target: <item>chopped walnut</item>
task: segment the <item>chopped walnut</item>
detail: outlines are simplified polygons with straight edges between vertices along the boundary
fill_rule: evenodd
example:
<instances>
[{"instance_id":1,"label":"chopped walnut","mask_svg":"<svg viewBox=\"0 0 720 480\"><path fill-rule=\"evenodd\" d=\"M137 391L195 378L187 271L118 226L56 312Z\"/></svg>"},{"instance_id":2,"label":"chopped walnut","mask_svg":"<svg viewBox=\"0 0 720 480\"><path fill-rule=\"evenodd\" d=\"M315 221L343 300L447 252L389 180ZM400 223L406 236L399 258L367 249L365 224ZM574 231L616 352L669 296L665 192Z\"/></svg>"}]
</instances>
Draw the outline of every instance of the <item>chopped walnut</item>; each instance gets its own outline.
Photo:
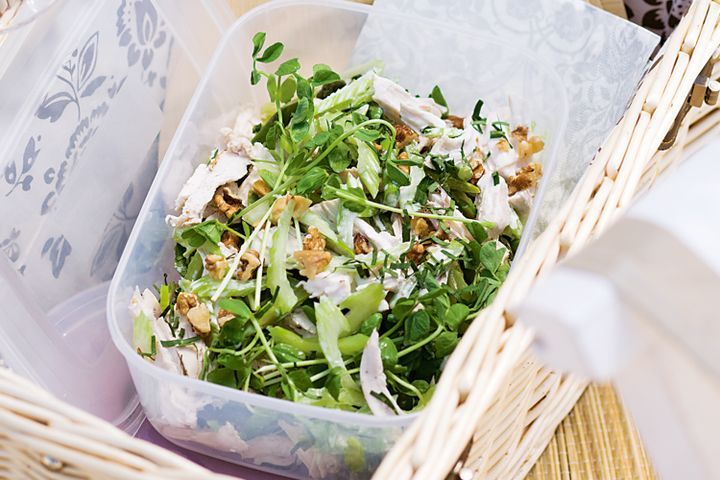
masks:
<instances>
[{"instance_id":1,"label":"chopped walnut","mask_svg":"<svg viewBox=\"0 0 720 480\"><path fill-rule=\"evenodd\" d=\"M504 137L497 142L496 147L500 152L509 152L511 148L509 143Z\"/></svg>"},{"instance_id":2,"label":"chopped walnut","mask_svg":"<svg viewBox=\"0 0 720 480\"><path fill-rule=\"evenodd\" d=\"M459 129L463 129L464 127L464 120L462 117L454 115L447 115L446 120L450 122L453 127Z\"/></svg>"},{"instance_id":3,"label":"chopped walnut","mask_svg":"<svg viewBox=\"0 0 720 480\"><path fill-rule=\"evenodd\" d=\"M205 267L210 277L215 280L220 280L224 277L227 272L228 268L228 262L222 255L210 254L205 257Z\"/></svg>"},{"instance_id":4,"label":"chopped walnut","mask_svg":"<svg viewBox=\"0 0 720 480\"><path fill-rule=\"evenodd\" d=\"M407 254L407 259L415 263L419 263L423 256L425 252L425 247L419 243L415 243Z\"/></svg>"},{"instance_id":5,"label":"chopped walnut","mask_svg":"<svg viewBox=\"0 0 720 480\"><path fill-rule=\"evenodd\" d=\"M250 249L241 256L238 264L238 268L235 274L236 278L242 281L247 281L251 279L257 269L260 265L259 252L253 249Z\"/></svg>"},{"instance_id":6,"label":"chopped walnut","mask_svg":"<svg viewBox=\"0 0 720 480\"><path fill-rule=\"evenodd\" d=\"M187 313L187 319L197 333L203 335L209 334L211 330L210 321L210 312L207 306L203 303L202 303L190 309Z\"/></svg>"},{"instance_id":7,"label":"chopped walnut","mask_svg":"<svg viewBox=\"0 0 720 480\"><path fill-rule=\"evenodd\" d=\"M219 211L229 218L242 208L242 202L240 198L234 194L233 189L228 185L220 186L216 191L213 197L213 202L217 207Z\"/></svg>"},{"instance_id":8,"label":"chopped walnut","mask_svg":"<svg viewBox=\"0 0 720 480\"><path fill-rule=\"evenodd\" d=\"M518 145L518 155L520 159L526 159L539 152L544 149L544 141L540 137L536 136L531 136L528 140L524 141L520 141Z\"/></svg>"},{"instance_id":9,"label":"chopped walnut","mask_svg":"<svg viewBox=\"0 0 720 480\"><path fill-rule=\"evenodd\" d=\"M413 217L410 222L411 230L415 233L418 238L424 238L430 235L432 231L428 222L425 218L417 217Z\"/></svg>"},{"instance_id":10,"label":"chopped walnut","mask_svg":"<svg viewBox=\"0 0 720 480\"><path fill-rule=\"evenodd\" d=\"M320 231L316 227L312 226L308 230L308 234L304 238L302 242L303 250L314 251L325 251L326 242L325 238L321 235Z\"/></svg>"},{"instance_id":11,"label":"chopped walnut","mask_svg":"<svg viewBox=\"0 0 720 480\"><path fill-rule=\"evenodd\" d=\"M542 175L542 165L538 163L534 162L518 170L516 176L510 177L508 184L509 194L512 195L516 193L530 188L537 184Z\"/></svg>"},{"instance_id":12,"label":"chopped walnut","mask_svg":"<svg viewBox=\"0 0 720 480\"><path fill-rule=\"evenodd\" d=\"M373 143L373 146L378 153L381 152L382 152L383 149L381 145L377 143Z\"/></svg>"},{"instance_id":13,"label":"chopped walnut","mask_svg":"<svg viewBox=\"0 0 720 480\"><path fill-rule=\"evenodd\" d=\"M332 256L330 252L313 250L302 250L294 252L294 257L302 267L299 272L302 275L310 279L314 279L316 275L324 270L330 263Z\"/></svg>"},{"instance_id":14,"label":"chopped walnut","mask_svg":"<svg viewBox=\"0 0 720 480\"><path fill-rule=\"evenodd\" d=\"M233 249L238 250L239 246L239 237L235 234L229 231L224 231L221 236L221 242L229 249Z\"/></svg>"},{"instance_id":15,"label":"chopped walnut","mask_svg":"<svg viewBox=\"0 0 720 480\"><path fill-rule=\"evenodd\" d=\"M257 179L252 185L252 189L254 193L261 197L267 195L271 190L265 181L261 179Z\"/></svg>"},{"instance_id":16,"label":"chopped walnut","mask_svg":"<svg viewBox=\"0 0 720 480\"><path fill-rule=\"evenodd\" d=\"M312 204L311 200L298 195L287 195L277 199L274 203L272 209L271 218L273 222L276 222L287 207L287 206L291 200L294 206L293 209L293 216L298 217L302 216Z\"/></svg>"},{"instance_id":17,"label":"chopped walnut","mask_svg":"<svg viewBox=\"0 0 720 480\"><path fill-rule=\"evenodd\" d=\"M527 140L528 138L528 127L523 125L519 125L511 132L511 136L515 139L519 141Z\"/></svg>"},{"instance_id":18,"label":"chopped walnut","mask_svg":"<svg viewBox=\"0 0 720 480\"><path fill-rule=\"evenodd\" d=\"M472 173L471 182L475 184L481 178L485 171L484 165L483 163L484 155L480 149L476 148L473 153L469 159L470 165L472 169Z\"/></svg>"},{"instance_id":19,"label":"chopped walnut","mask_svg":"<svg viewBox=\"0 0 720 480\"><path fill-rule=\"evenodd\" d=\"M364 235L360 233L356 233L353 238L354 252L356 254L367 254L372 252L373 248L370 243L368 238Z\"/></svg>"},{"instance_id":20,"label":"chopped walnut","mask_svg":"<svg viewBox=\"0 0 720 480\"><path fill-rule=\"evenodd\" d=\"M227 322L234 319L236 315L229 311L224 309L220 309L217 316L219 326L222 328Z\"/></svg>"},{"instance_id":21,"label":"chopped walnut","mask_svg":"<svg viewBox=\"0 0 720 480\"><path fill-rule=\"evenodd\" d=\"M407 165L398 165L398 168L404 172L404 173L409 174L410 172L410 167ZM403 151L398 156L398 160L408 160L409 156L407 152Z\"/></svg>"},{"instance_id":22,"label":"chopped walnut","mask_svg":"<svg viewBox=\"0 0 720 480\"><path fill-rule=\"evenodd\" d=\"M182 315L187 315L188 311L192 308L196 307L199 304L197 295L193 293L188 293L182 292L178 294L175 307L178 313Z\"/></svg>"},{"instance_id":23,"label":"chopped walnut","mask_svg":"<svg viewBox=\"0 0 720 480\"><path fill-rule=\"evenodd\" d=\"M417 138L417 133L412 130L411 128L404 124L395 124L396 134L396 140L397 148L402 149L413 141Z\"/></svg>"}]
</instances>

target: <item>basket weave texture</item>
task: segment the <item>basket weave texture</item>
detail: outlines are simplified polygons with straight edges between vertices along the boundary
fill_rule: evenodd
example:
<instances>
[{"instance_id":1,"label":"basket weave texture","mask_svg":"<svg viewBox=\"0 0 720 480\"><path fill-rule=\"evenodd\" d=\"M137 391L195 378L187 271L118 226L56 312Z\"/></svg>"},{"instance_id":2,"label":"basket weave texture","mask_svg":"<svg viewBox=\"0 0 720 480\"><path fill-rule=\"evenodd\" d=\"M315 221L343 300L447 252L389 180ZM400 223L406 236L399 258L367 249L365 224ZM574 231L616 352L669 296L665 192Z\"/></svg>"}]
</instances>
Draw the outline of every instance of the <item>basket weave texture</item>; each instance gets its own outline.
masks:
<instances>
[{"instance_id":1,"label":"basket weave texture","mask_svg":"<svg viewBox=\"0 0 720 480\"><path fill-rule=\"evenodd\" d=\"M457 474L462 478L516 479L526 475L551 440L554 432L587 387L583 380L549 371L535 360L529 350L533 333L512 319L505 309L524 295L534 281L566 255L571 254L608 226L627 206L636 194L651 186L662 172L672 167L684 151L696 150L711 134L720 130L720 110L710 106L692 111L680 131L674 148L658 153L659 146L685 102L693 82L720 45L720 4L710 0L697 0L667 44L662 57L647 74L624 118L620 121L558 216L516 265L492 306L481 314L471 326L448 363L430 405L396 445L376 472L376 479L440 479ZM225 479L180 457L141 440L133 439L110 425L61 402L29 382L0 367L0 478L59 479L82 478L169 479ZM647 478L652 475L641 451L632 453L644 463L633 467L626 478ZM621 478L604 457L595 473L601 478ZM566 478L567 472L535 469L531 478ZM556 455L559 463L579 461L581 450ZM612 390L590 389L589 398L599 391L612 396ZM635 436L633 428L627 425L628 436Z\"/></svg>"}]
</instances>

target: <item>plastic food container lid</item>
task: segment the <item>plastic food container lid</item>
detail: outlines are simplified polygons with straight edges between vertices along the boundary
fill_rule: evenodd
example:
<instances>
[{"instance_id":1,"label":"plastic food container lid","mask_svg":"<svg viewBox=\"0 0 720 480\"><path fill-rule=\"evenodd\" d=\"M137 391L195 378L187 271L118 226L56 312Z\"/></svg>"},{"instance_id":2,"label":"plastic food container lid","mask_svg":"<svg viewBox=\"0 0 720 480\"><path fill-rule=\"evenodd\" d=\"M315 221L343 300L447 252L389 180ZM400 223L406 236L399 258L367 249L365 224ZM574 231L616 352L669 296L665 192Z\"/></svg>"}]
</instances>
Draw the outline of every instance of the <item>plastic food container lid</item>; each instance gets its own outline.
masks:
<instances>
[{"instance_id":1,"label":"plastic food container lid","mask_svg":"<svg viewBox=\"0 0 720 480\"><path fill-rule=\"evenodd\" d=\"M0 257L0 357L7 366L41 385L57 397L133 432L144 419L125 363L111 341L105 320L108 285L158 165L163 151L222 32L232 22L232 13L222 0L177 3L167 0L106 0L89 3L83 0L26 0L9 28L0 32L0 154L5 163L0 166Z\"/></svg>"}]
</instances>

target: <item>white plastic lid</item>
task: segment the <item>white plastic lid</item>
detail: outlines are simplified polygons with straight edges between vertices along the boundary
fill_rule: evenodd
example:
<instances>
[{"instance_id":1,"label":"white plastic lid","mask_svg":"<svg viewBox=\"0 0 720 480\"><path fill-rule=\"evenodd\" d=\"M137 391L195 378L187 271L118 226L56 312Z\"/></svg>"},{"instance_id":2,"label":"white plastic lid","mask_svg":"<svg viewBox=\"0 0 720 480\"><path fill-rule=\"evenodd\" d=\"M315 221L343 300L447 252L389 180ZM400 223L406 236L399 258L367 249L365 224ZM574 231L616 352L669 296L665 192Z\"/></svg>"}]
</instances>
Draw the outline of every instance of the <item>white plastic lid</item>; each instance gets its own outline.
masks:
<instances>
[{"instance_id":1,"label":"white plastic lid","mask_svg":"<svg viewBox=\"0 0 720 480\"><path fill-rule=\"evenodd\" d=\"M131 431L138 427L143 416L125 363L110 340L105 319L107 287L162 156L163 146L171 136L202 71L231 16L229 9L218 9L217 0L179 4L165 0L106 0L89 3L83 0L66 0L36 16L28 24L0 33L0 200L0 306L0 356L8 367L40 384L58 397ZM177 24L182 18L193 18L193 23Z\"/></svg>"}]
</instances>

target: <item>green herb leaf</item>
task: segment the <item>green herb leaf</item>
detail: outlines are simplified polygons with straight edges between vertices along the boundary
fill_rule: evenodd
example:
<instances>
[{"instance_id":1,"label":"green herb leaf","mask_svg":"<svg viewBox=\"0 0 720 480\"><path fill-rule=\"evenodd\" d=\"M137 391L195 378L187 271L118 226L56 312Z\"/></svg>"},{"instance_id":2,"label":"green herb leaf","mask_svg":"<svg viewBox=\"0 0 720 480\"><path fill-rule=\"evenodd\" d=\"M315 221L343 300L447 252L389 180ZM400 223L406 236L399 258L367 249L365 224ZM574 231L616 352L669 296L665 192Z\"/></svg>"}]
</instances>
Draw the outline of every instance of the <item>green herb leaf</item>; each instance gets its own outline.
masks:
<instances>
[{"instance_id":1,"label":"green herb leaf","mask_svg":"<svg viewBox=\"0 0 720 480\"><path fill-rule=\"evenodd\" d=\"M313 110L312 103L306 98L301 98L290 123L291 135L294 142L300 142L308 134L311 120L313 115Z\"/></svg>"},{"instance_id":2,"label":"green herb leaf","mask_svg":"<svg viewBox=\"0 0 720 480\"><path fill-rule=\"evenodd\" d=\"M327 65L323 64L317 64L313 66L313 70L312 83L315 87L334 82L341 80L341 77L335 72Z\"/></svg>"},{"instance_id":3,"label":"green herb leaf","mask_svg":"<svg viewBox=\"0 0 720 480\"><path fill-rule=\"evenodd\" d=\"M496 273L504 258L506 251L505 247L498 248L498 244L495 242L488 242L483 244L480 251L479 262L492 274Z\"/></svg>"},{"instance_id":4,"label":"green herb leaf","mask_svg":"<svg viewBox=\"0 0 720 480\"><path fill-rule=\"evenodd\" d=\"M182 347L193 344L201 339L198 335L193 337L184 339L177 339L165 341L160 342L162 346L167 348L178 347Z\"/></svg>"},{"instance_id":5,"label":"green herb leaf","mask_svg":"<svg viewBox=\"0 0 720 480\"><path fill-rule=\"evenodd\" d=\"M379 329L382 321L383 317L381 313L375 313L364 320L360 327L359 332L364 335L369 337L373 331Z\"/></svg>"},{"instance_id":6,"label":"green herb leaf","mask_svg":"<svg viewBox=\"0 0 720 480\"><path fill-rule=\"evenodd\" d=\"M278 76L284 76L292 74L296 72L300 69L300 64L297 58L293 58L282 63L277 69L275 74Z\"/></svg>"},{"instance_id":7,"label":"green herb leaf","mask_svg":"<svg viewBox=\"0 0 720 480\"><path fill-rule=\"evenodd\" d=\"M436 358L440 359L445 357L452 353L456 346L458 342L458 336L457 332L442 332L432 343Z\"/></svg>"},{"instance_id":8,"label":"green herb leaf","mask_svg":"<svg viewBox=\"0 0 720 480\"><path fill-rule=\"evenodd\" d=\"M277 97L277 77L273 76L269 76L267 79L266 86L268 93L271 102L275 102Z\"/></svg>"},{"instance_id":9,"label":"green herb leaf","mask_svg":"<svg viewBox=\"0 0 720 480\"><path fill-rule=\"evenodd\" d=\"M288 372L288 376L298 390L304 392L312 388L312 381L310 377L305 369L296 369Z\"/></svg>"},{"instance_id":10,"label":"green herb leaf","mask_svg":"<svg viewBox=\"0 0 720 480\"><path fill-rule=\"evenodd\" d=\"M295 74L294 77L296 80L297 85L296 89L298 98L303 98L312 99L313 95L313 89L309 82L306 79L299 75Z\"/></svg>"},{"instance_id":11,"label":"green herb leaf","mask_svg":"<svg viewBox=\"0 0 720 480\"><path fill-rule=\"evenodd\" d=\"M321 188L328 178L328 175L326 171L320 167L313 167L301 178L296 187L296 192L301 195L307 193L315 191Z\"/></svg>"},{"instance_id":12,"label":"green herb leaf","mask_svg":"<svg viewBox=\"0 0 720 480\"><path fill-rule=\"evenodd\" d=\"M378 139L382 134L376 130L362 129L358 129L354 134L357 139L367 142L372 142Z\"/></svg>"},{"instance_id":13,"label":"green herb leaf","mask_svg":"<svg viewBox=\"0 0 720 480\"><path fill-rule=\"evenodd\" d=\"M252 314L251 310L244 301L240 299L228 298L224 298L219 300L218 305L221 308L226 310L243 319L248 319Z\"/></svg>"},{"instance_id":14,"label":"green herb leaf","mask_svg":"<svg viewBox=\"0 0 720 480\"><path fill-rule=\"evenodd\" d=\"M418 342L427 336L430 332L430 318L428 314L425 310L419 310L405 320L405 335L404 344L411 345Z\"/></svg>"},{"instance_id":15,"label":"green herb leaf","mask_svg":"<svg viewBox=\"0 0 720 480\"><path fill-rule=\"evenodd\" d=\"M271 349L279 361L282 363L296 362L304 360L306 357L304 352L300 349L294 347L290 345L282 343L278 343Z\"/></svg>"},{"instance_id":16,"label":"green herb leaf","mask_svg":"<svg viewBox=\"0 0 720 480\"><path fill-rule=\"evenodd\" d=\"M225 368L218 368L213 370L208 373L206 378L209 382L233 388L238 388L237 380L235 376L235 372L231 369Z\"/></svg>"},{"instance_id":17,"label":"green herb leaf","mask_svg":"<svg viewBox=\"0 0 720 480\"><path fill-rule=\"evenodd\" d=\"M384 368L389 369L393 368L397 365L398 359L398 352L394 342L388 338L381 338L379 342L379 346L381 354L381 358L383 363Z\"/></svg>"},{"instance_id":18,"label":"green herb leaf","mask_svg":"<svg viewBox=\"0 0 720 480\"><path fill-rule=\"evenodd\" d=\"M281 42L277 42L266 48L261 57L257 58L257 61L263 63L270 63L278 59L284 50L284 46Z\"/></svg>"},{"instance_id":19,"label":"green herb leaf","mask_svg":"<svg viewBox=\"0 0 720 480\"><path fill-rule=\"evenodd\" d=\"M246 337L247 331L245 327L246 321L238 317L237 317L226 322L220 330L216 341L218 346L222 348L237 348L241 347Z\"/></svg>"},{"instance_id":20,"label":"green herb leaf","mask_svg":"<svg viewBox=\"0 0 720 480\"><path fill-rule=\"evenodd\" d=\"M252 57L256 57L262 48L264 44L266 37L266 32L257 32L253 37L252 41L253 45Z\"/></svg>"},{"instance_id":21,"label":"green herb leaf","mask_svg":"<svg viewBox=\"0 0 720 480\"><path fill-rule=\"evenodd\" d=\"M296 90L297 82L293 76L291 76L284 80L280 89L280 100L282 103L286 103L290 101L293 97Z\"/></svg>"},{"instance_id":22,"label":"green herb leaf","mask_svg":"<svg viewBox=\"0 0 720 480\"><path fill-rule=\"evenodd\" d=\"M466 320L470 312L469 307L464 304L460 303L456 303L449 308L445 314L444 319L445 319L445 323L449 329L454 331L458 329L461 324Z\"/></svg>"},{"instance_id":23,"label":"green herb leaf","mask_svg":"<svg viewBox=\"0 0 720 480\"><path fill-rule=\"evenodd\" d=\"M385 165L386 169L385 172L387 177L391 182L400 187L407 186L411 184L410 179L408 175L397 167L393 162L388 161Z\"/></svg>"},{"instance_id":24,"label":"green herb leaf","mask_svg":"<svg viewBox=\"0 0 720 480\"><path fill-rule=\"evenodd\" d=\"M444 107L445 111L443 112L446 114L448 113L449 109L447 102L439 86L435 85L432 90L430 97L438 104Z\"/></svg>"}]
</instances>

